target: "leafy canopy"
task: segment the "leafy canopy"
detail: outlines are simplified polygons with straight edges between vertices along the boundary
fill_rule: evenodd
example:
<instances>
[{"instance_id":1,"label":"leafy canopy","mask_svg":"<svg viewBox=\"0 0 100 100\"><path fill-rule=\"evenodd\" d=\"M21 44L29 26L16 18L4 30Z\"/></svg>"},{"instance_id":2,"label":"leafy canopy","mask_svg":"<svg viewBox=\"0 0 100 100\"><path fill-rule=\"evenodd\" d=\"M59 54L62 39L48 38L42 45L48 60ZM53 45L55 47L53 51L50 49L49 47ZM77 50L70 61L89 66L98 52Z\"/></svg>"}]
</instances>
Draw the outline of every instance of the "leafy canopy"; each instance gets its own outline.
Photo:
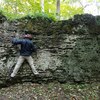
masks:
<instances>
[{"instance_id":1,"label":"leafy canopy","mask_svg":"<svg viewBox=\"0 0 100 100\"><path fill-rule=\"evenodd\" d=\"M42 16L47 15L48 17L52 17L52 18L56 19L56 0L44 0L44 12L42 12L41 7L41 0L4 0L4 3L1 4L0 8L3 12L5 16L6 15L8 19L14 19L22 17L28 15L42 14ZM84 11L82 7L78 7L73 5L72 3L78 2L80 0L60 0L60 19L67 19L74 16L76 14L80 14L84 13ZM92 0L88 0L90 1Z\"/></svg>"}]
</instances>

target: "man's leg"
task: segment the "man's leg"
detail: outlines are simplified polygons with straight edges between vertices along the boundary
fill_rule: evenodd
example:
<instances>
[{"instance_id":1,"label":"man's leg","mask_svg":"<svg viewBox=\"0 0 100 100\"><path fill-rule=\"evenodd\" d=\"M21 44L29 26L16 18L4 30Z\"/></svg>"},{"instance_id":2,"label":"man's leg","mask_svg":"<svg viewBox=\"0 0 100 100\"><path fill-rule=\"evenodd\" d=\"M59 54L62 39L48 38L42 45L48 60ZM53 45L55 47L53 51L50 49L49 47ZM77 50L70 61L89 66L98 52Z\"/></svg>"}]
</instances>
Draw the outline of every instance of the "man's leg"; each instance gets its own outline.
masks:
<instances>
[{"instance_id":1,"label":"man's leg","mask_svg":"<svg viewBox=\"0 0 100 100\"><path fill-rule=\"evenodd\" d=\"M33 60L31 56L27 57L26 58L26 59L31 67L33 72L35 75L39 74L34 65L34 64Z\"/></svg>"},{"instance_id":2,"label":"man's leg","mask_svg":"<svg viewBox=\"0 0 100 100\"><path fill-rule=\"evenodd\" d=\"M24 57L20 56L18 59L17 64L16 64L14 69L11 75L11 77L14 77L17 73L20 67L24 61Z\"/></svg>"}]
</instances>

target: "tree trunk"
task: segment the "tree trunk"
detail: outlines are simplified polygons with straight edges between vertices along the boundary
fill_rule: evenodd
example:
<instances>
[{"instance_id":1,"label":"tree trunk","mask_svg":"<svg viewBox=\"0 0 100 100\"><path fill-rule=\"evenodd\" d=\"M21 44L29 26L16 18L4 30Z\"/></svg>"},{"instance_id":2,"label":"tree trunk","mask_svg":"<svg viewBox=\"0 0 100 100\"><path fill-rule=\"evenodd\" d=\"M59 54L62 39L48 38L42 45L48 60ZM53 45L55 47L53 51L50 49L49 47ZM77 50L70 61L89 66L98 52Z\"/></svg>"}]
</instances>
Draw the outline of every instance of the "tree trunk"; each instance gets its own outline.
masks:
<instances>
[{"instance_id":1,"label":"tree trunk","mask_svg":"<svg viewBox=\"0 0 100 100\"><path fill-rule=\"evenodd\" d=\"M56 13L57 19L60 19L60 0L56 0Z\"/></svg>"},{"instance_id":2,"label":"tree trunk","mask_svg":"<svg viewBox=\"0 0 100 100\"><path fill-rule=\"evenodd\" d=\"M44 0L40 0L41 10L43 13L44 11Z\"/></svg>"}]
</instances>

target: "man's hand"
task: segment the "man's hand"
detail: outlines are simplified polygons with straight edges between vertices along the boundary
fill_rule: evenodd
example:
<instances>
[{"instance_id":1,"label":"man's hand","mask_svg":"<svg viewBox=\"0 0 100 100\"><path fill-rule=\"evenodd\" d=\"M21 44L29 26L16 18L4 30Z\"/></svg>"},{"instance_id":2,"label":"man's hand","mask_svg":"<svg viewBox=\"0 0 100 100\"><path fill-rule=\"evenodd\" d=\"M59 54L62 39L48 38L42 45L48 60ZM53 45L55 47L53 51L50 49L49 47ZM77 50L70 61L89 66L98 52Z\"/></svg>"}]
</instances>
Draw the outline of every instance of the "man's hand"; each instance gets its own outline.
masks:
<instances>
[{"instance_id":1,"label":"man's hand","mask_svg":"<svg viewBox=\"0 0 100 100\"><path fill-rule=\"evenodd\" d=\"M15 35L11 35L12 38L15 38Z\"/></svg>"},{"instance_id":2,"label":"man's hand","mask_svg":"<svg viewBox=\"0 0 100 100\"><path fill-rule=\"evenodd\" d=\"M12 32L14 33L11 33L11 37L14 38L16 37L16 32Z\"/></svg>"}]
</instances>

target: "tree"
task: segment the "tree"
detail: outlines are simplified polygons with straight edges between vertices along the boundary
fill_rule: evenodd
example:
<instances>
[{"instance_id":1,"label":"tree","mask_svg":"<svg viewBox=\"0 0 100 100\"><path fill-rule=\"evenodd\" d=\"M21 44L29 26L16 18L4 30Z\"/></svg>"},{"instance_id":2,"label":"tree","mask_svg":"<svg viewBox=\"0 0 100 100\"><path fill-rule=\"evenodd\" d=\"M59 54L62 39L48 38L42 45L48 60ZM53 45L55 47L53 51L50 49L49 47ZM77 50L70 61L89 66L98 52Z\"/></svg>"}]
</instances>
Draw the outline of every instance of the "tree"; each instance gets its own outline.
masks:
<instances>
[{"instance_id":1,"label":"tree","mask_svg":"<svg viewBox=\"0 0 100 100\"><path fill-rule=\"evenodd\" d=\"M43 13L44 11L44 0L40 0L41 10Z\"/></svg>"},{"instance_id":2,"label":"tree","mask_svg":"<svg viewBox=\"0 0 100 100\"><path fill-rule=\"evenodd\" d=\"M57 19L60 19L60 0L56 0L56 13Z\"/></svg>"}]
</instances>

